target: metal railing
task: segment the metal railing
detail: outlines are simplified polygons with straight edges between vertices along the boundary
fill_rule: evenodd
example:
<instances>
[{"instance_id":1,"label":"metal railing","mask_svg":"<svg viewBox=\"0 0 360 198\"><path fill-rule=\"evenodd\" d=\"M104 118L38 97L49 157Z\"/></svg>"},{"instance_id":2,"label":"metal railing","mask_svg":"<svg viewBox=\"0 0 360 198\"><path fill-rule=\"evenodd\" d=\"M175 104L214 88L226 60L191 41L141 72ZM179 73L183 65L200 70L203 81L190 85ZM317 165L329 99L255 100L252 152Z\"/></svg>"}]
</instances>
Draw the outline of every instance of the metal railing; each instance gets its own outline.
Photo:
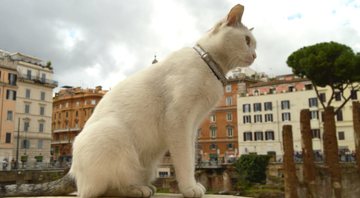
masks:
<instances>
[{"instance_id":1,"label":"metal railing","mask_svg":"<svg viewBox=\"0 0 360 198\"><path fill-rule=\"evenodd\" d=\"M19 74L18 76L20 80L27 80L43 84L46 84L58 86L58 82L57 81L44 78L43 78L39 76L35 76L25 75Z\"/></svg>"}]
</instances>

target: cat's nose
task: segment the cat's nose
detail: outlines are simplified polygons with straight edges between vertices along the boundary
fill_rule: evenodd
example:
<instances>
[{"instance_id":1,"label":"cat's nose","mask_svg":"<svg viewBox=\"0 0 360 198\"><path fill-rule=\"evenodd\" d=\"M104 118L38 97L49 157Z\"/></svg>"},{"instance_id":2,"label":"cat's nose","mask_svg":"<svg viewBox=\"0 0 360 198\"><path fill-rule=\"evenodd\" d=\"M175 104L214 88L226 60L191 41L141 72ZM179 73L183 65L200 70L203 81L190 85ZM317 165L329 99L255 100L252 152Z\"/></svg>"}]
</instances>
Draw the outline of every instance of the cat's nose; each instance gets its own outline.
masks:
<instances>
[{"instance_id":1,"label":"cat's nose","mask_svg":"<svg viewBox=\"0 0 360 198\"><path fill-rule=\"evenodd\" d=\"M256 59L257 56L255 52L253 55L253 59Z\"/></svg>"}]
</instances>

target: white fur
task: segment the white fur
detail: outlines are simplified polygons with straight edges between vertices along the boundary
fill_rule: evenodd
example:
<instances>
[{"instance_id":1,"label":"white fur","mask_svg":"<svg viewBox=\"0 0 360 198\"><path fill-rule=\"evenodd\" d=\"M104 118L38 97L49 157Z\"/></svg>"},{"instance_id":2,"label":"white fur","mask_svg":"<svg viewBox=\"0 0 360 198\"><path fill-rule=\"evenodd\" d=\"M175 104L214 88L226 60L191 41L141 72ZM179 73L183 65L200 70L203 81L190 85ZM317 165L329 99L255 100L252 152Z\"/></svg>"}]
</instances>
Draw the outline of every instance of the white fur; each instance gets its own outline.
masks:
<instances>
[{"instance_id":1,"label":"white fur","mask_svg":"<svg viewBox=\"0 0 360 198\"><path fill-rule=\"evenodd\" d=\"M78 192L81 197L94 197L102 195L118 195L150 197L154 190L150 183L154 178L155 169L166 151L170 150L173 160L180 191L187 197L201 197L205 192L205 188L194 180L195 149L194 144L196 131L203 119L216 104L223 94L223 86L206 64L192 48L185 48L171 54L168 58L139 72L116 85L103 98L97 106L93 114L86 124L82 132L76 137L73 147L73 162L70 172L76 179ZM226 20L223 20L197 42L212 55L225 72L236 66L249 66L255 58L255 41L249 30L244 26L235 27L226 25ZM251 46L246 45L245 35L251 36Z\"/></svg>"}]
</instances>

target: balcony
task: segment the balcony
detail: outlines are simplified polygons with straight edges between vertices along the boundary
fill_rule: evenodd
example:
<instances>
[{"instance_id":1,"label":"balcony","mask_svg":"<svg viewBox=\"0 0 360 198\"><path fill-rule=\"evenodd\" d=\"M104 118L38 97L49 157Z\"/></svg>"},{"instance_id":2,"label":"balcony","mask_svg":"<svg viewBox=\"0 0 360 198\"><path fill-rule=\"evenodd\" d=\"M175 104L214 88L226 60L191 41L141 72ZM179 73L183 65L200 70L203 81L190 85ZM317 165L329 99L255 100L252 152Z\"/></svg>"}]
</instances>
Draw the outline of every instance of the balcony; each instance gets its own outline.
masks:
<instances>
[{"instance_id":1,"label":"balcony","mask_svg":"<svg viewBox=\"0 0 360 198\"><path fill-rule=\"evenodd\" d=\"M53 130L53 133L61 133L68 132L81 131L81 128L77 127L78 128L69 128L57 129Z\"/></svg>"},{"instance_id":2,"label":"balcony","mask_svg":"<svg viewBox=\"0 0 360 198\"><path fill-rule=\"evenodd\" d=\"M62 144L72 144L73 142L73 140L52 140L51 143L51 145Z\"/></svg>"},{"instance_id":3,"label":"balcony","mask_svg":"<svg viewBox=\"0 0 360 198\"><path fill-rule=\"evenodd\" d=\"M53 80L48 79L40 77L41 76L31 76L19 74L18 76L18 80L22 82L28 82L41 84L45 86L48 86L54 88L58 86L58 82Z\"/></svg>"}]
</instances>

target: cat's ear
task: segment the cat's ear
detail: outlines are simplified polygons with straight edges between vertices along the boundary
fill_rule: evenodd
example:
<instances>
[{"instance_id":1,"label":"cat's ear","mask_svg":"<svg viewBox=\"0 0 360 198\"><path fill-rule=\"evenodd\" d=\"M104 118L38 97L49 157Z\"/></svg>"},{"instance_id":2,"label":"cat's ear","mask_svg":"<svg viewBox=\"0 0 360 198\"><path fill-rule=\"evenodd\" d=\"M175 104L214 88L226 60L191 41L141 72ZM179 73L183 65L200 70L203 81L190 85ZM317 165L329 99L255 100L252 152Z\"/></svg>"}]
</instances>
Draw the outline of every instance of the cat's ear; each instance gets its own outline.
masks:
<instances>
[{"instance_id":1,"label":"cat's ear","mask_svg":"<svg viewBox=\"0 0 360 198\"><path fill-rule=\"evenodd\" d=\"M231 9L227 17L227 25L230 26L239 26L241 23L242 16L244 11L244 6L239 4L237 4Z\"/></svg>"}]
</instances>

